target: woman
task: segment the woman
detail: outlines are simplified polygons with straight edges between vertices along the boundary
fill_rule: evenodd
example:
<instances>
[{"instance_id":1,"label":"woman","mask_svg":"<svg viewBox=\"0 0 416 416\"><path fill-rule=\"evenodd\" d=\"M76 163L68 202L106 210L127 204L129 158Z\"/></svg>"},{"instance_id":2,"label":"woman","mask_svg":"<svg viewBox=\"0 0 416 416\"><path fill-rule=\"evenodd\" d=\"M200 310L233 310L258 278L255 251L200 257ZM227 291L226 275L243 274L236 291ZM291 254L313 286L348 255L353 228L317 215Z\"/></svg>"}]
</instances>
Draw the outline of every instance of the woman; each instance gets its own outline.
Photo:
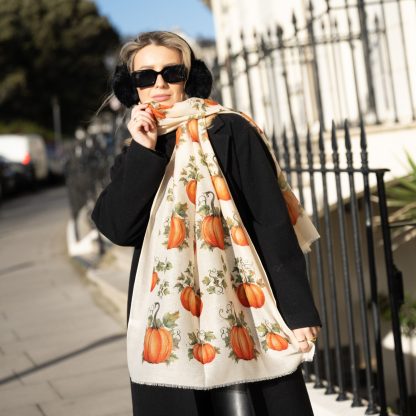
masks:
<instances>
[{"instance_id":1,"label":"woman","mask_svg":"<svg viewBox=\"0 0 416 416\"><path fill-rule=\"evenodd\" d=\"M111 182L98 198L92 217L99 230L117 245L134 246L128 294L128 358L134 415L266 415L284 411L294 415L313 415L299 364L313 358L314 346L321 324L308 283L303 252L318 235L292 193L272 155L262 132L247 116L223 107L209 99L212 77L203 62L196 59L189 45L178 35L168 32L147 32L123 46L120 54L122 63L117 67L113 82L114 93L126 107L133 107L127 127L133 138L117 158L111 172Z\"/></svg>"}]
</instances>

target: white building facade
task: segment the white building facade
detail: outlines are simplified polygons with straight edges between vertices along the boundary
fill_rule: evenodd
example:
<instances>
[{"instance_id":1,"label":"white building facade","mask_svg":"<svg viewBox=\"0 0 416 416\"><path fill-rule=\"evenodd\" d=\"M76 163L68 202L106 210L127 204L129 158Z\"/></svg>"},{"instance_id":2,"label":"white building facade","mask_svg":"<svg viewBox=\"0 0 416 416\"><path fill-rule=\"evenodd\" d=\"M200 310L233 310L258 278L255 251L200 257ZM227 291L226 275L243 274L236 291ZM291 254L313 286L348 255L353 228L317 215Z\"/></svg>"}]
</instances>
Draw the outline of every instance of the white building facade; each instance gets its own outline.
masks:
<instances>
[{"instance_id":1,"label":"white building facade","mask_svg":"<svg viewBox=\"0 0 416 416\"><path fill-rule=\"evenodd\" d=\"M281 130L284 125L290 126L292 118L300 128L307 124L312 125L322 118L328 128L332 119L340 123L343 119L358 120L361 114L368 124L415 121L416 95L416 49L412 46L415 35L416 9L414 2L402 0L397 2L385 1L372 2L344 0L314 0L312 13L307 0L211 0L204 2L212 9L216 33L218 60L222 68L220 81L224 104L228 106L232 105L252 115L268 132L273 128ZM224 67L227 57L241 52L244 44L248 52L249 71L243 57L233 59L233 93L229 86L230 78ZM258 53L261 35L270 51L265 59ZM276 33L278 24L283 31L282 44L279 48ZM286 62L288 88L283 78L283 58ZM251 83L250 94L247 85L247 72ZM291 116L288 106L289 96L291 103ZM293 22L296 17L297 36ZM253 37L253 32L257 33L257 41ZM312 14L313 25L309 25ZM242 42L241 33L245 36Z\"/></svg>"}]
</instances>

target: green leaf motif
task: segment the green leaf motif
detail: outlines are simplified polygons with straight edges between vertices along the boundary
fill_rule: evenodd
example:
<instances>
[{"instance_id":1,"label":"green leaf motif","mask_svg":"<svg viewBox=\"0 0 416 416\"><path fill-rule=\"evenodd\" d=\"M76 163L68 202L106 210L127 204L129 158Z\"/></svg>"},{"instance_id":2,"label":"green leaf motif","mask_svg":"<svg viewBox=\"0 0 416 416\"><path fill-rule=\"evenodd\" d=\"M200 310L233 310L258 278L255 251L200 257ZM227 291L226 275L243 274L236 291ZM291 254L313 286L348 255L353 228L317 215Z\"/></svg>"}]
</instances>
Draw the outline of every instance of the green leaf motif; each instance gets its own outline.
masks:
<instances>
[{"instance_id":1,"label":"green leaf motif","mask_svg":"<svg viewBox=\"0 0 416 416\"><path fill-rule=\"evenodd\" d=\"M180 339L176 337L173 337L173 348L175 349L179 348L179 345Z\"/></svg>"},{"instance_id":2,"label":"green leaf motif","mask_svg":"<svg viewBox=\"0 0 416 416\"><path fill-rule=\"evenodd\" d=\"M175 353L172 352L169 357L165 362L168 366L169 365L175 360L178 359L178 358Z\"/></svg>"},{"instance_id":3,"label":"green leaf motif","mask_svg":"<svg viewBox=\"0 0 416 416\"><path fill-rule=\"evenodd\" d=\"M277 323L273 323L272 326L272 331L276 333L280 333L281 332L281 328L279 324Z\"/></svg>"},{"instance_id":4,"label":"green leaf motif","mask_svg":"<svg viewBox=\"0 0 416 416\"><path fill-rule=\"evenodd\" d=\"M204 204L202 205L201 205L197 212L202 216L204 217L208 215L210 215L210 211L211 211L209 206L205 204ZM200 221L201 223L202 225L202 221Z\"/></svg>"},{"instance_id":5,"label":"green leaf motif","mask_svg":"<svg viewBox=\"0 0 416 416\"><path fill-rule=\"evenodd\" d=\"M261 325L257 326L256 327L256 328L260 335L262 337L266 336L269 331L268 330L266 326L262 323Z\"/></svg>"},{"instance_id":6,"label":"green leaf motif","mask_svg":"<svg viewBox=\"0 0 416 416\"><path fill-rule=\"evenodd\" d=\"M166 296L164 295L170 294L169 287L169 282L166 280L164 280L161 284L158 291L158 296L161 297Z\"/></svg>"},{"instance_id":7,"label":"green leaf motif","mask_svg":"<svg viewBox=\"0 0 416 416\"><path fill-rule=\"evenodd\" d=\"M188 333L188 336L190 340L190 344L193 345L197 343L198 343L198 341L197 337L195 333L191 332L192 333Z\"/></svg>"},{"instance_id":8,"label":"green leaf motif","mask_svg":"<svg viewBox=\"0 0 416 416\"><path fill-rule=\"evenodd\" d=\"M177 326L176 321L179 317L179 311L177 311L173 313L166 313L163 317L163 325L166 327L171 329Z\"/></svg>"},{"instance_id":9,"label":"green leaf motif","mask_svg":"<svg viewBox=\"0 0 416 416\"><path fill-rule=\"evenodd\" d=\"M217 338L215 336L213 332L213 331L206 331L205 334L205 341L209 342Z\"/></svg>"},{"instance_id":10,"label":"green leaf motif","mask_svg":"<svg viewBox=\"0 0 416 416\"><path fill-rule=\"evenodd\" d=\"M183 218L185 218L187 214L186 212L188 208L188 204L186 202L184 203L178 203L175 205L175 209L174 209L177 214Z\"/></svg>"}]
</instances>

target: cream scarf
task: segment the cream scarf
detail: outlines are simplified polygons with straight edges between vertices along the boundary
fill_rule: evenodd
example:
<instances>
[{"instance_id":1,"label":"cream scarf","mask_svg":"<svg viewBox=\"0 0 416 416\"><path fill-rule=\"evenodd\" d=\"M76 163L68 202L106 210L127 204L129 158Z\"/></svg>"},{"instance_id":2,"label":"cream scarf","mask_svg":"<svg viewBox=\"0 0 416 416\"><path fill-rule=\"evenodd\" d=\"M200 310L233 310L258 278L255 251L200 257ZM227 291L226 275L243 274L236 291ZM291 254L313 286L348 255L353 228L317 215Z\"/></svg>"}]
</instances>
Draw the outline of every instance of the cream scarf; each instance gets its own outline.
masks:
<instances>
[{"instance_id":1,"label":"cream scarf","mask_svg":"<svg viewBox=\"0 0 416 416\"><path fill-rule=\"evenodd\" d=\"M207 132L206 117L212 114L228 112L239 114L250 122L267 145L274 159L278 173L277 181L283 193L300 246L304 252L309 251L309 246L319 235L292 192L274 156L267 138L251 119L242 113L228 109L209 99L191 98L168 107L155 103L149 105L158 122L158 134L163 134L176 129L176 145L152 205L133 290L131 309L127 332L127 352L130 377L136 383L198 389L206 389L239 383L279 377L294 372L302 361L312 361L315 350L314 343L309 353L302 353L296 338L280 314L265 271L241 219L211 145Z\"/></svg>"}]
</instances>

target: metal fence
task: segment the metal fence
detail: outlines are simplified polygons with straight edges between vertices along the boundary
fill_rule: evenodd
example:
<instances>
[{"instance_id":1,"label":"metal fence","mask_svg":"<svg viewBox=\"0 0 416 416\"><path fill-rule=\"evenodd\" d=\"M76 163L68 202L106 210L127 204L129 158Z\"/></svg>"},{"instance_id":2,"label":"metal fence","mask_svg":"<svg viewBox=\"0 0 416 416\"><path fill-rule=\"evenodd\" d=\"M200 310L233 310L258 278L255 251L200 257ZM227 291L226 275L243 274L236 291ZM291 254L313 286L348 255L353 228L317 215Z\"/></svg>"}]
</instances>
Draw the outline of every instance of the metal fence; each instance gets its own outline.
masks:
<instances>
[{"instance_id":1,"label":"metal fence","mask_svg":"<svg viewBox=\"0 0 416 416\"><path fill-rule=\"evenodd\" d=\"M76 141L73 146L69 154L65 175L71 214L73 221L76 240L80 240L79 221L79 217L82 209L86 209L88 219L89 219L96 200L101 191L109 181L110 168L113 164L116 150L115 142L111 134L99 134L87 135L82 139ZM99 234L99 241L100 253L103 254L104 250L104 244ZM94 228L95 226L91 220L88 228Z\"/></svg>"},{"instance_id":2,"label":"metal fence","mask_svg":"<svg viewBox=\"0 0 416 416\"><path fill-rule=\"evenodd\" d=\"M384 179L385 169L371 169L368 165L366 134L362 121L360 127L360 160L353 160L352 144L349 123L345 121L342 141L333 122L329 137L321 130L319 137L312 138L310 132L303 138L299 138L295 129L292 138L285 133L280 137L274 136L272 140L275 153L292 186L297 188L302 205L311 202L312 217L321 236L307 260L310 281L318 296L323 327L317 343L317 352L313 364L304 363L306 379L311 381L310 375L314 374L315 388L325 387L325 394L336 394L336 400L348 400L347 392L352 393L351 407L363 406L363 398L368 402L365 414L376 414L387 415L386 391L382 339L380 318L379 285L386 278L392 319L390 323L394 338L395 367L399 398L396 408L400 415L409 415L406 382L399 317L399 310L403 300L402 278L393 261ZM376 246L382 242L383 265L376 261ZM379 219L380 226L375 226L376 215ZM377 195L377 202L374 202L373 194Z\"/></svg>"},{"instance_id":3,"label":"metal fence","mask_svg":"<svg viewBox=\"0 0 416 416\"><path fill-rule=\"evenodd\" d=\"M416 120L415 101L416 78L414 72L416 65L416 55L409 46L413 43L416 23L416 3L412 0L381 0L367 1L317 0L308 4L305 18L300 26L298 17L294 13L290 27L279 26L248 35L241 32L238 47L227 39L226 56L222 61L217 61L213 71L218 88L229 100L231 108L241 107L241 101L248 102L248 110L255 118L266 113L266 124L270 125L269 131L281 132L284 127L302 129L317 122L326 129L330 128L331 119L335 120L337 126L341 126L346 117L356 126L362 118L368 125L391 121ZM314 10L315 3L326 6Z\"/></svg>"}]
</instances>

